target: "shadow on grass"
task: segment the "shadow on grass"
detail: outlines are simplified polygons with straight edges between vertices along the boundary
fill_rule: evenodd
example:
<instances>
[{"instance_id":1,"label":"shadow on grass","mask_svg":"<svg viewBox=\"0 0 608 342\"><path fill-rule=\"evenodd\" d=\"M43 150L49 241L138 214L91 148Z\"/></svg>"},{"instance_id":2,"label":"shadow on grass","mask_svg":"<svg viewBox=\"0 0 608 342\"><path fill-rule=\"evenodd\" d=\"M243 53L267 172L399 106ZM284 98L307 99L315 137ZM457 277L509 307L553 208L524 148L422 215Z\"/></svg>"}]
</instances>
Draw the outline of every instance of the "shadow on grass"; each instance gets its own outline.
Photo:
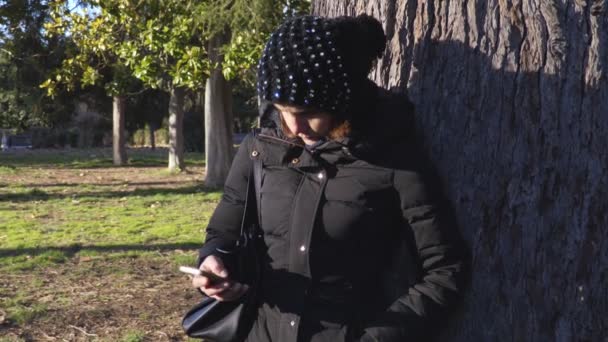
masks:
<instances>
[{"instance_id":1,"label":"shadow on grass","mask_svg":"<svg viewBox=\"0 0 608 342\"><path fill-rule=\"evenodd\" d=\"M18 151L4 152L0 154L0 165L6 166L7 172L18 167L39 167L50 166L69 169L87 169L120 167L160 167L167 166L168 149L164 148L159 148L154 150L135 148L128 149L127 155L129 156L127 165L121 166L117 166L113 165L111 149L104 149L42 150ZM203 153L188 152L184 156L186 166L205 166Z\"/></svg>"},{"instance_id":2,"label":"shadow on grass","mask_svg":"<svg viewBox=\"0 0 608 342\"><path fill-rule=\"evenodd\" d=\"M84 182L74 183L67 183L63 182L57 183L23 183L18 185L21 187L31 188L48 187L77 187L85 185L86 186L121 186L125 185L132 186L149 186L168 185L172 185L186 183L192 183L192 180L176 181L175 180L160 182L131 182L118 180L114 182L94 182L88 183ZM0 182L0 187L8 187L8 184L1 184Z\"/></svg>"},{"instance_id":3,"label":"shadow on grass","mask_svg":"<svg viewBox=\"0 0 608 342\"><path fill-rule=\"evenodd\" d=\"M5 257L11 257L23 255L29 255L34 256L49 252L60 252L66 257L71 257L83 250L90 251L111 253L118 252L141 251L162 251L185 250L192 250L200 248L202 246L202 242L200 243L177 243L155 244L146 245L142 244L107 245L100 246L96 245L81 245L77 244L66 246L31 247L21 248L0 248L0 258Z\"/></svg>"},{"instance_id":4,"label":"shadow on grass","mask_svg":"<svg viewBox=\"0 0 608 342\"><path fill-rule=\"evenodd\" d=\"M130 159L127 164L120 166L114 165L112 159L73 160L63 161L59 161L56 159L39 160L15 159L7 161L4 166L13 170L19 167L53 167L67 169L86 169L109 168L113 168L136 167L140 168L153 167L166 167L168 162L164 159L150 158L140 158L136 159ZM201 160L186 161L186 167L204 167L205 163Z\"/></svg>"},{"instance_id":5,"label":"shadow on grass","mask_svg":"<svg viewBox=\"0 0 608 342\"><path fill-rule=\"evenodd\" d=\"M159 195L189 194L202 193L212 193L220 191L221 189L207 187L202 184L193 186L180 188L158 188L142 189L119 191L98 191L100 192L89 191L73 193L50 193L36 188L26 192L20 193L0 194L0 202L17 202L40 201L44 201L60 199L75 198L81 199L86 198L120 198L137 196L144 197Z\"/></svg>"}]
</instances>

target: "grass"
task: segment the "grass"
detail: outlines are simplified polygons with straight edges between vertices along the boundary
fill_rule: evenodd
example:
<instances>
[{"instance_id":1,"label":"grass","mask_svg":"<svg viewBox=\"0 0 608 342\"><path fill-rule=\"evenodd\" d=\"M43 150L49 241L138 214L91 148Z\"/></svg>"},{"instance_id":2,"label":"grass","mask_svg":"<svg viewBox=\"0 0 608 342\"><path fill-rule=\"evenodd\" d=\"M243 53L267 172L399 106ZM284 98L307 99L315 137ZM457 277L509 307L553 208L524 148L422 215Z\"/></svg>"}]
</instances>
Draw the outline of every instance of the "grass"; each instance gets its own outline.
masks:
<instances>
[{"instance_id":1,"label":"grass","mask_svg":"<svg viewBox=\"0 0 608 342\"><path fill-rule=\"evenodd\" d=\"M134 330L135 331L129 331L119 340L122 342L143 342L145 339L145 335L143 332Z\"/></svg>"},{"instance_id":2,"label":"grass","mask_svg":"<svg viewBox=\"0 0 608 342\"><path fill-rule=\"evenodd\" d=\"M192 289L188 277L176 271L179 265L194 265L197 250L204 238L204 230L222 192L203 186L204 157L200 154L186 154L186 172L170 173L166 167L166 150L132 149L128 151L129 163L125 168L112 166L110 149L91 150L60 150L0 152L0 316L5 315L0 324L0 342L39 340L52 336L58 340L73 340L75 336L86 336L80 329L96 334L99 341L148 341L163 338L174 341L192 341L184 335L179 323L185 310L198 300L198 292Z\"/></svg>"},{"instance_id":3,"label":"grass","mask_svg":"<svg viewBox=\"0 0 608 342\"><path fill-rule=\"evenodd\" d=\"M14 174L17 172L17 168L15 166L9 165L0 165L0 175L7 174Z\"/></svg>"},{"instance_id":4,"label":"grass","mask_svg":"<svg viewBox=\"0 0 608 342\"><path fill-rule=\"evenodd\" d=\"M113 167L112 157L112 153L111 149L105 148L93 148L95 149L39 150L27 150L5 151L0 153L0 175L4 173L11 173L15 171L17 167L40 167L49 166L67 168L92 168ZM167 158L168 150L165 148L158 148L154 150L146 148L138 148L134 149L128 149L127 153L128 159L128 166L135 167L162 167L167 165ZM204 166L204 159L201 153L192 152L188 152L184 155L186 164L192 166Z\"/></svg>"},{"instance_id":5,"label":"grass","mask_svg":"<svg viewBox=\"0 0 608 342\"><path fill-rule=\"evenodd\" d=\"M0 342L25 342L26 340L20 338L12 337L0 337Z\"/></svg>"},{"instance_id":6,"label":"grass","mask_svg":"<svg viewBox=\"0 0 608 342\"><path fill-rule=\"evenodd\" d=\"M200 181L201 175L187 173L171 174L166 171L164 158L161 151L129 151L131 157L130 174L119 167L111 167L111 160L102 156L110 151L86 151L72 150L68 153L58 150L36 154L29 150L19 154L1 155L0 182L0 270L12 271L25 270L64 262L76 256L144 254L149 251L186 248L191 249L202 241L205 225L221 195L220 191L205 188ZM203 155L190 154L186 166L195 170L203 164Z\"/></svg>"},{"instance_id":7,"label":"grass","mask_svg":"<svg viewBox=\"0 0 608 342\"><path fill-rule=\"evenodd\" d=\"M20 294L19 295L3 301L2 306L6 312L7 316L6 318L11 322L20 325L25 325L31 322L35 319L38 319L47 312L47 305L39 303L34 303L29 299Z\"/></svg>"}]
</instances>

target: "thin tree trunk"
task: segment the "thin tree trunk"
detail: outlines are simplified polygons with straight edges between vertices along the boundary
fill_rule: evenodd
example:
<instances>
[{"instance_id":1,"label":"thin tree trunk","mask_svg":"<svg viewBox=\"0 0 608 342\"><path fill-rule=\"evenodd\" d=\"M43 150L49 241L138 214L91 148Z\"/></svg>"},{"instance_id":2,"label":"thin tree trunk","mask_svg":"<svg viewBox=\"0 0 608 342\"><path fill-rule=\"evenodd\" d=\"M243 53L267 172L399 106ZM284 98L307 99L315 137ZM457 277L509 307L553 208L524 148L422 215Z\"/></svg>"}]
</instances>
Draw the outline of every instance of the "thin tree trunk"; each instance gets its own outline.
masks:
<instances>
[{"instance_id":1,"label":"thin tree trunk","mask_svg":"<svg viewBox=\"0 0 608 342\"><path fill-rule=\"evenodd\" d=\"M123 96L114 96L113 99L113 161L114 165L125 165L127 161L126 148L125 125L125 118L126 98Z\"/></svg>"},{"instance_id":2,"label":"thin tree trunk","mask_svg":"<svg viewBox=\"0 0 608 342\"><path fill-rule=\"evenodd\" d=\"M464 307L441 341L604 341L608 335L608 235L608 155L605 151L608 132L608 4L604 1L489 0L485 1L372 0L314 0L312 13L327 16L370 14L382 21L389 41L386 52L370 75L379 85L406 93L416 106L416 123L425 147L443 179L448 196L457 213L459 227L471 247L473 279Z\"/></svg>"},{"instance_id":3,"label":"thin tree trunk","mask_svg":"<svg viewBox=\"0 0 608 342\"><path fill-rule=\"evenodd\" d=\"M169 171L180 171L185 169L183 145L184 147L183 126L183 118L184 114L183 110L185 93L183 88L176 87L171 90L169 104L169 156L168 167Z\"/></svg>"},{"instance_id":4,"label":"thin tree trunk","mask_svg":"<svg viewBox=\"0 0 608 342\"><path fill-rule=\"evenodd\" d=\"M154 125L151 123L149 123L148 126L149 139L152 151L153 150L155 150L155 125Z\"/></svg>"},{"instance_id":5,"label":"thin tree trunk","mask_svg":"<svg viewBox=\"0 0 608 342\"><path fill-rule=\"evenodd\" d=\"M231 165L234 152L232 138L233 132L232 123L233 119L232 108L232 99L231 88L229 84L223 76L221 70L215 68L206 83L205 94L205 148L206 166L205 185L212 187L221 187L224 183ZM226 40L226 36L212 38L210 45L209 54L212 61L217 61L221 62L222 57L217 50Z\"/></svg>"}]
</instances>

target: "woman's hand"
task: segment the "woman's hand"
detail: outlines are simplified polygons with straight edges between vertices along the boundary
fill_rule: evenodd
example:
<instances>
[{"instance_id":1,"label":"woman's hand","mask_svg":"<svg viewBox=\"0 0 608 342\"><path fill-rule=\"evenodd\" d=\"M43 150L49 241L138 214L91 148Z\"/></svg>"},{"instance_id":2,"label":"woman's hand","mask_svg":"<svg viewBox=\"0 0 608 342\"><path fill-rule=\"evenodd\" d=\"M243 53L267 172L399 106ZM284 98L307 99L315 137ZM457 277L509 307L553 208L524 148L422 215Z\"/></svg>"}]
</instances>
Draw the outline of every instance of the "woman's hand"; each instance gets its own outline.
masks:
<instances>
[{"instance_id":1,"label":"woman's hand","mask_svg":"<svg viewBox=\"0 0 608 342\"><path fill-rule=\"evenodd\" d=\"M210 297L220 301L231 301L236 300L242 296L247 291L249 287L248 285L232 281L228 277L228 273L221 259L215 256L211 255L204 259L199 268L204 271L210 272L224 279L223 281L213 281L208 277L202 276L194 276L192 283L195 288L200 288L201 291Z\"/></svg>"}]
</instances>

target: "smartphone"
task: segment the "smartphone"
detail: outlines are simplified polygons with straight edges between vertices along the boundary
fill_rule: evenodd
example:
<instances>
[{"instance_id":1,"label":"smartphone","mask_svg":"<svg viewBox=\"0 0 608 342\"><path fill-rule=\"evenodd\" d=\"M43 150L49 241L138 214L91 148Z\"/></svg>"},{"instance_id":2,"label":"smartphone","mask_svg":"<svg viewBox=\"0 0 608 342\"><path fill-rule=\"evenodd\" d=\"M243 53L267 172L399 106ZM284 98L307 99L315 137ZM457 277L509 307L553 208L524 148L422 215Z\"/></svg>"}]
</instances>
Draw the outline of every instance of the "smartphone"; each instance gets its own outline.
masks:
<instances>
[{"instance_id":1,"label":"smartphone","mask_svg":"<svg viewBox=\"0 0 608 342\"><path fill-rule=\"evenodd\" d=\"M179 269L181 272L197 276L197 275L204 276L210 279L211 283L214 284L218 282L220 282L228 280L227 278L224 278L217 275L213 273L195 268L186 266L180 266Z\"/></svg>"}]
</instances>

